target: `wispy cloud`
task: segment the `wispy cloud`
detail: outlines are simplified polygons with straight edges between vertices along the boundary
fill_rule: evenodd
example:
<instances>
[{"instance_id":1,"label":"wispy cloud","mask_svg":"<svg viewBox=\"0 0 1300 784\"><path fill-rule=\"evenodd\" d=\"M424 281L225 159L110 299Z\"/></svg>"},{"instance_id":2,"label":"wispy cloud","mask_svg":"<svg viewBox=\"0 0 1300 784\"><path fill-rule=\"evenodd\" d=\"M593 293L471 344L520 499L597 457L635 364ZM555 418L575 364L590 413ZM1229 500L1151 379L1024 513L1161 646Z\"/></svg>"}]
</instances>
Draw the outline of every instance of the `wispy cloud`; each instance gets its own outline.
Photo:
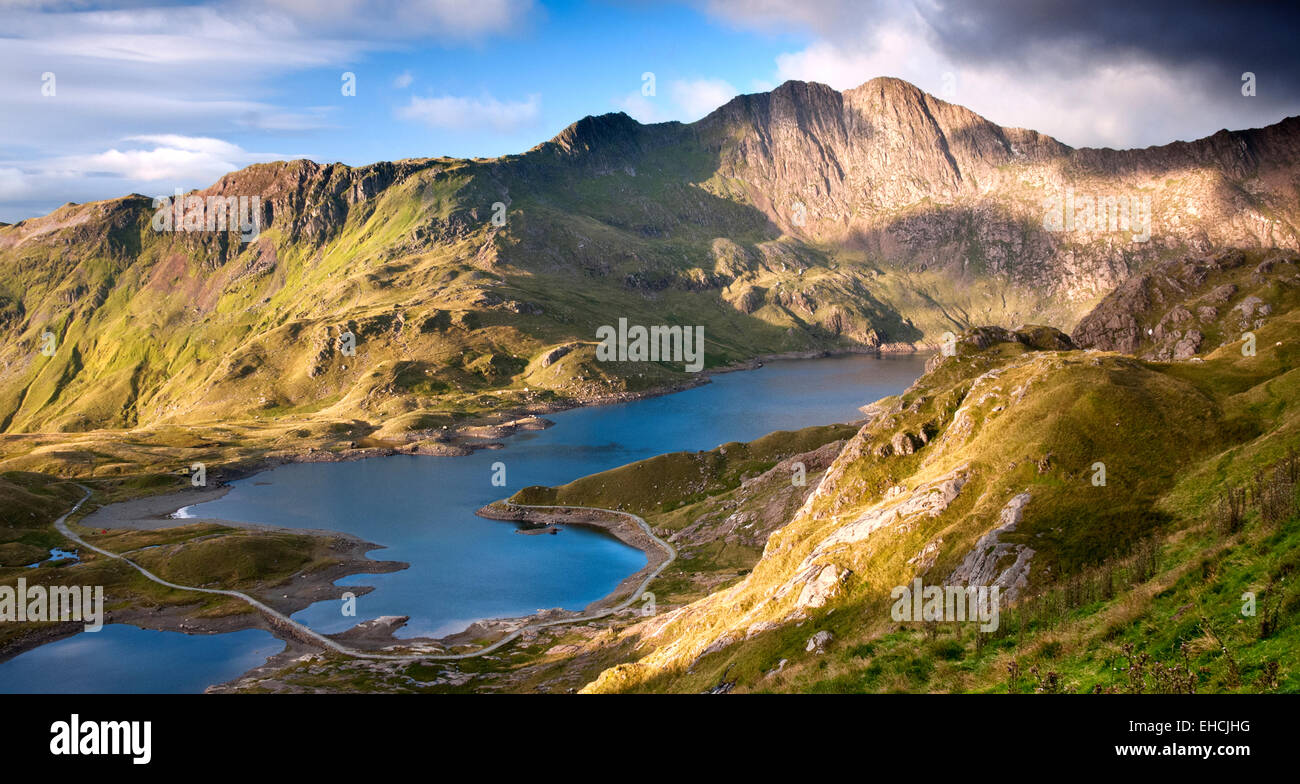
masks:
<instances>
[{"instance_id":1,"label":"wispy cloud","mask_svg":"<svg viewBox=\"0 0 1300 784\"><path fill-rule=\"evenodd\" d=\"M103 196L91 185L96 179L110 178L114 179L114 195L123 195L131 191L166 194L175 189L210 184L226 173L255 163L299 157L291 154L250 152L238 145L216 138L162 134L138 136L120 140L110 148L96 153L58 156L32 162L0 161L0 201L27 203L92 199Z\"/></svg>"},{"instance_id":2,"label":"wispy cloud","mask_svg":"<svg viewBox=\"0 0 1300 784\"><path fill-rule=\"evenodd\" d=\"M540 9L531 0L258 0L239 3L246 7L267 8L284 13L306 30L373 38L409 38L436 35L454 39L474 39L517 31L529 24Z\"/></svg>"},{"instance_id":3,"label":"wispy cloud","mask_svg":"<svg viewBox=\"0 0 1300 784\"><path fill-rule=\"evenodd\" d=\"M237 135L320 132L336 126L338 107L295 105L297 96L283 93L284 79L314 69L348 70L373 53L396 52L418 40L439 47L478 43L488 36L511 35L527 28L541 11L533 0L311 0L230 0L105 8L81 1L1 0L5 4L3 42L0 48L0 95L4 95L4 111L0 111L0 143L5 171L0 180L0 219L13 220L28 214L30 206L122 194L143 182L178 179L177 187L201 187L230 169L264 158L221 139ZM45 73L53 74L53 95L43 92Z\"/></svg>"},{"instance_id":4,"label":"wispy cloud","mask_svg":"<svg viewBox=\"0 0 1300 784\"><path fill-rule=\"evenodd\" d=\"M125 141L144 145L123 149L114 148L97 154L58 159L54 165L61 164L65 171L82 171L93 174L107 174L138 182L168 181L172 182L211 181L230 171L253 163L288 157L283 155L251 153L234 144L219 139L166 134L134 137Z\"/></svg>"},{"instance_id":5,"label":"wispy cloud","mask_svg":"<svg viewBox=\"0 0 1300 784\"><path fill-rule=\"evenodd\" d=\"M536 124L540 115L540 95L531 95L520 101L502 101L487 95L477 98L458 96L412 97L407 105L400 108L396 113L400 118L419 122L430 127L450 129L490 129L501 132L511 131Z\"/></svg>"},{"instance_id":6,"label":"wispy cloud","mask_svg":"<svg viewBox=\"0 0 1300 784\"><path fill-rule=\"evenodd\" d=\"M671 82L669 86L669 93L673 101L680 109L683 115L682 119L689 121L697 120L721 106L739 93L737 89L723 79L699 79L697 80L679 80Z\"/></svg>"},{"instance_id":7,"label":"wispy cloud","mask_svg":"<svg viewBox=\"0 0 1300 784\"><path fill-rule=\"evenodd\" d=\"M725 80L714 78L674 80L668 83L665 95L646 95L640 90L632 92L614 102L616 107L642 123L653 123L671 120L690 122L700 119L737 95L739 91Z\"/></svg>"}]
</instances>

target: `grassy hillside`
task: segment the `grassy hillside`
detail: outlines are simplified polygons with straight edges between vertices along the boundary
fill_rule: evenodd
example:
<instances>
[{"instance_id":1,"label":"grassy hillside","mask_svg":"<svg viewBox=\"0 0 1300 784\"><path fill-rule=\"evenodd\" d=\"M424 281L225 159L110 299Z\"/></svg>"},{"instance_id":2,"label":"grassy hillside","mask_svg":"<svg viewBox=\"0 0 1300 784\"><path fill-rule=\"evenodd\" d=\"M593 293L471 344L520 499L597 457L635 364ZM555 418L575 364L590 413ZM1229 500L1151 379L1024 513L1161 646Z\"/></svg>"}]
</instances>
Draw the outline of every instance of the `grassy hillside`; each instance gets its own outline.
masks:
<instances>
[{"instance_id":1,"label":"grassy hillside","mask_svg":"<svg viewBox=\"0 0 1300 784\"><path fill-rule=\"evenodd\" d=\"M589 400L689 381L678 363L622 365L590 361L595 330L625 316L633 324L704 325L708 367L779 352L935 346L945 331L1037 321L1069 326L1128 274L1200 246L1294 247L1296 122L1142 151L1073 150L1036 133L1003 128L897 80L878 79L842 95L821 85L792 82L768 94L739 97L698 123L642 126L623 115L590 116L527 153L491 159L430 158L352 167L298 161L261 164L227 175L197 197L258 196L263 229L250 243L234 232L157 232L152 201L142 195L63 208L0 230L0 430L12 434L278 422L308 429L351 420L392 434L421 429L426 419ZM1139 243L1131 231L1053 232L1043 227L1043 200L1066 189L1150 200L1153 236ZM866 111L878 126L872 135L845 120ZM551 355L575 343L583 347L555 363ZM897 171L897 146L909 149L905 171ZM344 334L356 336L356 354L346 351Z\"/></svg>"},{"instance_id":2,"label":"grassy hillside","mask_svg":"<svg viewBox=\"0 0 1300 784\"><path fill-rule=\"evenodd\" d=\"M1287 585L1297 534L1295 464L1288 451L1300 445L1296 427L1297 314L1291 312L1260 327L1261 353L1243 358L1239 345L1222 348L1199 363L1153 364L1106 353L1034 350L1020 342L998 342L982 349L977 335L901 397L881 402L880 413L846 446L809 502L769 540L762 557L745 580L628 633L639 647L633 662L607 669L590 690L705 690L721 684L736 690L1169 690L1181 676L1184 690L1294 690L1294 593ZM927 584L943 584L999 519L1009 500L1027 492L1020 524L1001 541L1030 551L1028 578L993 636L961 624L893 622L889 590L920 575ZM1243 520L1226 524L1218 500L1238 488L1248 488ZM814 632L832 634L822 653L805 650ZM1258 614L1242 616L1242 592L1258 595ZM892 448L899 433L916 435L914 452ZM1020 549L1002 554L993 573L1006 573ZM1096 461L1106 463L1106 486L1092 484Z\"/></svg>"},{"instance_id":3,"label":"grassy hillside","mask_svg":"<svg viewBox=\"0 0 1300 784\"><path fill-rule=\"evenodd\" d=\"M1290 578L1297 561L1297 379L1299 315L1292 310L1260 326L1260 353L1248 358L1233 344L1194 362L1154 363L1106 352L1073 350L1062 333L1043 327L971 330L908 391L870 406L865 427L812 428L703 452L663 455L551 488L526 487L511 501L621 507L641 515L679 550L679 558L650 585L658 610L648 619L633 610L600 623L556 627L515 642L489 659L385 670L324 656L242 684L238 688L409 691L899 691L1134 692L1297 691L1298 595ZM1016 527L1002 532L991 576L1012 574L1019 555L1031 550L1024 582L1007 581L997 629L985 634L975 624L892 620L890 590L919 576L928 584L948 584L970 554L983 551L1013 499L1026 496ZM808 486L792 486L794 463L806 463ZM1106 484L1093 484L1097 462L1105 463ZM1253 612L1243 615L1247 592L1255 594Z\"/></svg>"},{"instance_id":4,"label":"grassy hillside","mask_svg":"<svg viewBox=\"0 0 1300 784\"><path fill-rule=\"evenodd\" d=\"M509 499L513 503L541 505L586 505L629 511L639 515L655 517L738 487L746 480L766 472L783 460L849 437L857 430L851 426L838 424L809 428L794 432L777 431L749 443L732 442L707 451L670 453L586 477L556 488L537 486L524 488Z\"/></svg>"}]
</instances>

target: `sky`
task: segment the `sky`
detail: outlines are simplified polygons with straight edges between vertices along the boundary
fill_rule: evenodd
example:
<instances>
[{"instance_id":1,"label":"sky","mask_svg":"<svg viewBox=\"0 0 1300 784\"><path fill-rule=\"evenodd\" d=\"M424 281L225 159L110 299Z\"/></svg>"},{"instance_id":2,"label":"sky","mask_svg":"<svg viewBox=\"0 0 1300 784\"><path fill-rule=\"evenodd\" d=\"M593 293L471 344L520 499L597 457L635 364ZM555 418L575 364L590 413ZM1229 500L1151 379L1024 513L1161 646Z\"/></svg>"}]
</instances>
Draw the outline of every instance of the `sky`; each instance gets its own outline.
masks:
<instances>
[{"instance_id":1,"label":"sky","mask_svg":"<svg viewBox=\"0 0 1300 784\"><path fill-rule=\"evenodd\" d=\"M45 214L61 205L139 193L155 196L209 185L226 172L262 161L302 158L355 165L414 157L486 157L526 151L585 115L623 111L643 122L694 121L738 94L765 91L793 78L847 89L878 76L896 76L1004 125L1034 128L1073 146L1137 147L1198 138L1222 129L1260 127L1300 113L1300 61L1294 41L1298 21L1288 2L1251 5L1158 0L1068 3L1057 0L643 0L369 0L213 0L204 2L57 0L0 0L0 222ZM1242 94L1248 72L1254 95Z\"/></svg>"}]
</instances>

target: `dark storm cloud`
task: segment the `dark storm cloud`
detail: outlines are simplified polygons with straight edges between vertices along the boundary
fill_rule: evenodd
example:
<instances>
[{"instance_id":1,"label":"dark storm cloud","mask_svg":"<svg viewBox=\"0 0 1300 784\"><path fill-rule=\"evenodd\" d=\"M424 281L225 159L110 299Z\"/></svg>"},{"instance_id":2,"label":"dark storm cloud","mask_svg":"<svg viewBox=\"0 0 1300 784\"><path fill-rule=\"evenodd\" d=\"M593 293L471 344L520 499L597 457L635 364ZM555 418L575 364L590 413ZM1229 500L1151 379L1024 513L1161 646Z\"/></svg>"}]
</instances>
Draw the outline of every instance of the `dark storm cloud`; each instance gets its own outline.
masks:
<instances>
[{"instance_id":1,"label":"dark storm cloud","mask_svg":"<svg viewBox=\"0 0 1300 784\"><path fill-rule=\"evenodd\" d=\"M1086 52L1087 58L1142 59L1180 70L1200 70L1208 78L1240 86L1242 72L1254 72L1259 82L1259 98L1283 101L1300 97L1300 57L1297 53L1297 36L1300 13L1293 3L1181 2L1177 0L1136 0L1129 2L1066 2L1062 0L939 0L919 3L916 8L931 28L936 45L953 58L981 62L1006 62L1013 57L1026 66L1070 68L1071 57L1047 58L1043 54L1062 47L1074 52Z\"/></svg>"}]
</instances>

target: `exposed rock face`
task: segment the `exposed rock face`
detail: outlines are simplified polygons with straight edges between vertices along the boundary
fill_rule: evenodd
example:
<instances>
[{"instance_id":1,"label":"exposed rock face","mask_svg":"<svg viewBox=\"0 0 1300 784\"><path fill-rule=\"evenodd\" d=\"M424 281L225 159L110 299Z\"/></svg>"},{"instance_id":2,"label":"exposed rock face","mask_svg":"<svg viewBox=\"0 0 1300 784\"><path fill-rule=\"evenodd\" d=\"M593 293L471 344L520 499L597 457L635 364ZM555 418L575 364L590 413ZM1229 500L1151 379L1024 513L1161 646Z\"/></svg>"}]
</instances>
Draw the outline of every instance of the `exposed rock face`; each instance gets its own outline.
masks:
<instances>
[{"instance_id":1,"label":"exposed rock face","mask_svg":"<svg viewBox=\"0 0 1300 784\"><path fill-rule=\"evenodd\" d=\"M818 608L824 606L828 600L839 592L841 582L851 573L847 570L840 568L833 564L827 564L818 571L814 577L806 581L796 601L796 606L800 608Z\"/></svg>"},{"instance_id":2,"label":"exposed rock face","mask_svg":"<svg viewBox=\"0 0 1300 784\"><path fill-rule=\"evenodd\" d=\"M966 468L962 467L947 475L919 487L904 497L900 495L889 497L871 507L856 519L840 528L820 542L805 563L810 564L816 559L833 551L835 547L861 541L885 526L904 523L910 518L921 515L935 517L942 513L959 494L967 479Z\"/></svg>"},{"instance_id":3,"label":"exposed rock face","mask_svg":"<svg viewBox=\"0 0 1300 784\"><path fill-rule=\"evenodd\" d=\"M943 267L957 274L1007 275L1019 285L1034 285L1042 295L1076 302L1094 299L1170 248L1197 250L1218 245L1296 246L1296 221L1265 218L1266 204L1287 204L1286 214L1295 215L1295 195L1287 192L1300 154L1297 118L1257 131L1223 132L1199 141L1138 150L1075 150L1035 131L999 127L967 109L942 101L898 79L879 78L842 93L816 83L788 82L769 93L739 96L692 127L707 149L718 156L720 175L745 184L747 198L785 232L826 242L853 241L912 269ZM1151 239L1141 242L1112 233L1055 233L1043 230L1044 201L1066 190L1101 197L1151 194ZM1251 180L1250 196L1225 194L1217 177ZM1220 174L1197 174L1176 184L1166 182L1169 172L1203 171L1207 164ZM980 269L973 269L970 253L978 248ZM1079 241L1067 252L1062 245L1070 238ZM907 209L922 202L927 209Z\"/></svg>"},{"instance_id":4,"label":"exposed rock face","mask_svg":"<svg viewBox=\"0 0 1300 784\"><path fill-rule=\"evenodd\" d=\"M759 548L763 547L772 531L788 522L789 516L818 486L817 477L829 467L845 442L837 439L814 450L783 459L763 474L743 480L737 496L745 499L762 498L764 503L733 511L735 503L722 504L718 509L710 509L692 522L670 536L668 540L679 546L704 545L715 543L735 544ZM796 485L790 481L795 464L801 464L806 474L806 485Z\"/></svg>"},{"instance_id":5,"label":"exposed rock face","mask_svg":"<svg viewBox=\"0 0 1300 784\"><path fill-rule=\"evenodd\" d=\"M1233 309L1233 313L1238 316L1241 328L1246 329L1259 325L1259 321L1272 313L1272 307L1255 296L1248 296Z\"/></svg>"},{"instance_id":6,"label":"exposed rock face","mask_svg":"<svg viewBox=\"0 0 1300 784\"><path fill-rule=\"evenodd\" d=\"M413 174L435 166L432 161L385 162L354 168L339 164L319 164L309 160L301 159L296 161L259 164L226 175L209 188L197 193L201 196L258 196L261 202L263 225L278 228L292 242L302 241L317 244L331 237L341 229L351 210Z\"/></svg>"},{"instance_id":7,"label":"exposed rock face","mask_svg":"<svg viewBox=\"0 0 1300 784\"><path fill-rule=\"evenodd\" d=\"M1074 350L1076 346L1070 337L1054 327L1038 325L1023 325L1013 329L995 326L978 326L964 332L955 339L952 355L965 355L978 352L998 343L1018 343L1037 351ZM933 356L927 361L926 373L939 366L949 355L941 352Z\"/></svg>"},{"instance_id":8,"label":"exposed rock face","mask_svg":"<svg viewBox=\"0 0 1300 784\"><path fill-rule=\"evenodd\" d=\"M1190 329L1183 336L1174 346L1172 354L1172 358L1176 360L1183 360L1188 359L1195 355L1199 350L1203 340L1202 333L1194 329Z\"/></svg>"},{"instance_id":9,"label":"exposed rock face","mask_svg":"<svg viewBox=\"0 0 1300 784\"><path fill-rule=\"evenodd\" d=\"M787 82L769 93L739 96L698 122L643 125L620 113L583 119L524 154L487 160L419 159L354 167L305 161L259 164L225 176L197 196L259 197L264 238L242 244L237 232L167 233L150 230L151 199L138 196L68 207L0 229L0 420L9 430L44 431L206 420L226 414L214 400L249 409L270 400L289 407L319 403L325 396L406 410L417 401L366 388L361 380L382 361L453 355L438 343L475 343L474 354L491 352L492 330L517 329L531 351L591 337L593 326L672 292L693 307L685 312L716 314L734 352L758 354L823 348L935 347L943 331L970 327L972 319L1005 327L1028 320L1072 324L1121 281L1174 254L1200 254L1219 246L1300 248L1300 117L1265 128L1133 151L1073 149L1031 130L1003 128L896 79L875 79L844 93L816 83ZM320 368L299 368L293 331L370 316L368 308L409 310L413 323L427 323L431 311L450 314L449 326L417 347L397 329L366 336L367 366L355 363L323 385ZM1150 199L1128 228L1055 228L1048 215L1065 193L1095 199ZM187 324L212 356L236 356L248 374L234 378L207 365L194 370L176 340L172 345L141 328L108 335L125 313L154 312L161 323ZM29 358L45 322L78 324L77 360L64 355L35 388L56 387L51 395L28 395L38 371ZM1215 329L1172 320L1156 354L1202 350L1220 339ZM1089 338L1130 345L1138 327L1153 330L1174 303L1139 326L1119 311L1090 330ZM114 340L144 359L129 369L90 349ZM1221 319L1233 303L1186 305L1194 321ZM590 300L601 313L577 305L562 295L570 287L599 292ZM247 331L238 314L263 305L255 331ZM1268 264L1252 267L1258 276L1276 276Z\"/></svg>"},{"instance_id":10,"label":"exposed rock face","mask_svg":"<svg viewBox=\"0 0 1300 784\"><path fill-rule=\"evenodd\" d=\"M1275 309L1265 298L1283 298L1300 289L1300 254L1283 250L1264 251L1270 257L1256 265L1245 251L1232 249L1205 256L1191 256L1165 262L1124 282L1078 324L1072 338L1082 347L1129 353L1151 360L1184 360L1240 338L1242 332L1258 328Z\"/></svg>"},{"instance_id":11,"label":"exposed rock face","mask_svg":"<svg viewBox=\"0 0 1300 784\"><path fill-rule=\"evenodd\" d=\"M1226 303L1237 293L1238 287L1234 284L1228 283L1216 287L1208 294L1203 298L1206 302L1218 305Z\"/></svg>"},{"instance_id":12,"label":"exposed rock face","mask_svg":"<svg viewBox=\"0 0 1300 784\"><path fill-rule=\"evenodd\" d=\"M788 82L769 93L739 96L697 123L697 131L708 148L719 153L722 172L750 182L786 230L801 228L790 221L789 205L800 200L807 208L807 226L818 235L835 224L842 232L845 217L853 213L888 212L928 197L947 202L959 195L978 193L977 181L992 175L997 167L1010 163L1046 162L1069 153L1068 147L1033 131L1000 128L965 108L943 102L900 80L880 77L842 94L819 83Z\"/></svg>"},{"instance_id":13,"label":"exposed rock face","mask_svg":"<svg viewBox=\"0 0 1300 784\"><path fill-rule=\"evenodd\" d=\"M819 654L824 653L827 646L834 639L834 635L830 631L823 630L817 632L809 638L805 648L806 652L811 652Z\"/></svg>"},{"instance_id":14,"label":"exposed rock face","mask_svg":"<svg viewBox=\"0 0 1300 784\"><path fill-rule=\"evenodd\" d=\"M574 350L579 347L579 343L570 343L558 346L544 352L540 359L540 363L543 368L548 367Z\"/></svg>"},{"instance_id":15,"label":"exposed rock face","mask_svg":"<svg viewBox=\"0 0 1300 784\"><path fill-rule=\"evenodd\" d=\"M1013 497L1000 512L997 526L979 540L971 551L948 579L949 585L999 587L1003 598L1013 602L1028 583L1030 563L1035 551L1027 546L1000 541L1002 536L1015 530L1021 520L1024 508L1032 498L1027 491Z\"/></svg>"},{"instance_id":16,"label":"exposed rock face","mask_svg":"<svg viewBox=\"0 0 1300 784\"><path fill-rule=\"evenodd\" d=\"M899 432L892 438L890 443L893 454L906 455L915 453L917 445L917 440L911 434L904 432Z\"/></svg>"},{"instance_id":17,"label":"exposed rock face","mask_svg":"<svg viewBox=\"0 0 1300 784\"><path fill-rule=\"evenodd\" d=\"M1019 327L1014 330L991 326L981 326L972 329L963 334L959 340L959 346L966 346L977 351L982 350L997 343L1008 342L1017 342L1036 350L1073 350L1075 346L1071 338L1056 328L1045 326L1032 325Z\"/></svg>"}]
</instances>

